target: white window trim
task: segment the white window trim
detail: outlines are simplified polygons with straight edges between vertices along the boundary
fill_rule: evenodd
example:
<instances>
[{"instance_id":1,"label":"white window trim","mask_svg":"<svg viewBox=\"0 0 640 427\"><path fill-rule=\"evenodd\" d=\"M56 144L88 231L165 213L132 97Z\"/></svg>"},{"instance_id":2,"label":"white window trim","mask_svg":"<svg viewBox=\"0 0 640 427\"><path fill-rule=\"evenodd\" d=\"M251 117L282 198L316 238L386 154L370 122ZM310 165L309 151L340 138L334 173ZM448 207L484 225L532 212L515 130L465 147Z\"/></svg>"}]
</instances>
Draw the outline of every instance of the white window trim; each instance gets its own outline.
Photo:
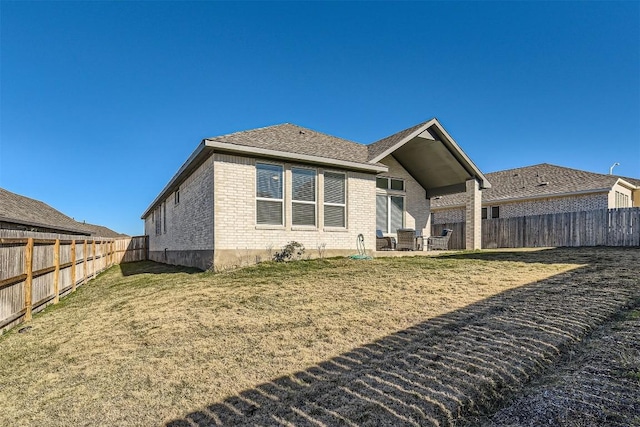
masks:
<instances>
[{"instance_id":1,"label":"white window trim","mask_svg":"<svg viewBox=\"0 0 640 427\"><path fill-rule=\"evenodd\" d=\"M291 166L291 201L292 213L291 211L292 219L292 230L312 230L318 228L318 183L319 179L318 178L319 174L317 169L313 168L308 168L295 166ZM294 199L293 188L293 174L294 169L303 170L309 170L315 172L314 189L314 202L307 201L297 200ZM309 225L293 224L293 203L314 205L315 209L315 225Z\"/></svg>"},{"instance_id":2,"label":"white window trim","mask_svg":"<svg viewBox=\"0 0 640 427\"><path fill-rule=\"evenodd\" d=\"M343 231L348 229L348 224L349 222L347 206L348 200L348 177L347 173L341 171L327 170L323 170L323 186L325 185L324 182L325 175L328 173L333 174L339 174L344 176L344 203L342 204L327 202L323 199L323 231ZM343 207L345 213L344 217L345 219L345 223L343 227L327 226L324 225L324 206L332 206ZM324 188L323 193L324 195Z\"/></svg>"},{"instance_id":3,"label":"white window trim","mask_svg":"<svg viewBox=\"0 0 640 427\"><path fill-rule=\"evenodd\" d=\"M255 163L254 172L255 172L254 187L253 193L256 201L255 203L254 216L254 223L257 228L274 229L280 229L285 227L286 220L285 215L286 215L284 199L286 187L285 184L285 165L281 163L259 161ZM257 195L257 169L260 164L266 165L277 166L282 169L282 192L281 190L282 199L259 197ZM281 202L282 222L281 224L257 224L257 202L259 201Z\"/></svg>"},{"instance_id":4,"label":"white window trim","mask_svg":"<svg viewBox=\"0 0 640 427\"><path fill-rule=\"evenodd\" d=\"M390 236L396 236L397 232L391 230L391 197L399 197L403 199L402 220L402 224L401 228L406 228L406 194L402 194L397 191L393 192L386 192L381 189L377 189L381 191L376 193L376 197L379 196L385 196L387 205L387 219L386 230L382 230L383 233Z\"/></svg>"},{"instance_id":5,"label":"white window trim","mask_svg":"<svg viewBox=\"0 0 640 427\"><path fill-rule=\"evenodd\" d=\"M167 232L167 223L166 202L163 202L163 224L163 234L166 234Z\"/></svg>"},{"instance_id":6,"label":"white window trim","mask_svg":"<svg viewBox=\"0 0 640 427\"><path fill-rule=\"evenodd\" d=\"M376 183L376 196L385 196L387 204L387 219L386 230L382 230L383 233L390 236L397 236L397 230L391 230L391 197L399 197L403 198L402 221L402 228L406 227L406 219L407 199L406 190L407 180L403 178L390 176L377 176L376 179L387 179L387 189L377 188L377 180ZM403 184L403 190L399 190L391 189L391 180L401 181Z\"/></svg>"},{"instance_id":7,"label":"white window trim","mask_svg":"<svg viewBox=\"0 0 640 427\"><path fill-rule=\"evenodd\" d=\"M406 193L406 179L397 177L385 176L376 176L376 190L384 192L401 194L405 195ZM403 189L401 190L396 190L391 188L391 180L400 181L403 183ZM378 188L377 185L377 179L386 179L387 181L387 187L389 188L384 189Z\"/></svg>"}]
</instances>

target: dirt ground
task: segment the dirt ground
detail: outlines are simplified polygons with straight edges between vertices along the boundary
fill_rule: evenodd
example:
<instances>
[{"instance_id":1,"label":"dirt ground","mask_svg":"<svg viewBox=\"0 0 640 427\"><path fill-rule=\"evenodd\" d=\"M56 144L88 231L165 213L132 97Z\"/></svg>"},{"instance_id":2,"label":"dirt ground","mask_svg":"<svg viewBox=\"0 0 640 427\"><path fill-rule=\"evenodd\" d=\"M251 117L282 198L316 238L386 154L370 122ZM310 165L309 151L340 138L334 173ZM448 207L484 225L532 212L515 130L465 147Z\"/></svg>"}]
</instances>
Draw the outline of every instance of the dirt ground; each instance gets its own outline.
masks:
<instances>
[{"instance_id":1,"label":"dirt ground","mask_svg":"<svg viewBox=\"0 0 640 427\"><path fill-rule=\"evenodd\" d=\"M369 426L478 425L639 425L640 366L637 329L640 306L639 249L585 248L518 252L496 251L450 254L439 257L377 259L373 261L319 260L285 264L268 264L223 274L197 273L146 262L113 268L59 304L36 316L25 334L15 330L0 338L0 425L326 425Z\"/></svg>"}]
</instances>

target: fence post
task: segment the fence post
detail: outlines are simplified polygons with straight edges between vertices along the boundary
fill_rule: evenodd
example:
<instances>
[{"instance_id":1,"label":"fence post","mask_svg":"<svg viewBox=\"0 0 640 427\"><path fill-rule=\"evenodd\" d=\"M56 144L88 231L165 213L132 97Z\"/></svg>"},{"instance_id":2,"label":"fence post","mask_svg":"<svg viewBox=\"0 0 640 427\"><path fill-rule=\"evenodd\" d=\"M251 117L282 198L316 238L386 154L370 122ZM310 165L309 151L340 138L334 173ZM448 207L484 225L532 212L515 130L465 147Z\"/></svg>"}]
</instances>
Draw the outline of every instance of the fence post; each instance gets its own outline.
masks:
<instances>
[{"instance_id":1,"label":"fence post","mask_svg":"<svg viewBox=\"0 0 640 427\"><path fill-rule=\"evenodd\" d=\"M84 242L83 253L84 257L83 264L84 270L83 281L83 285L87 283L87 267L88 269L87 262L87 241L85 238Z\"/></svg>"},{"instance_id":2,"label":"fence post","mask_svg":"<svg viewBox=\"0 0 640 427\"><path fill-rule=\"evenodd\" d=\"M54 274L54 298L53 303L56 304L59 302L59 284L60 262L60 240L56 239L54 246L54 263L55 267Z\"/></svg>"},{"instance_id":3,"label":"fence post","mask_svg":"<svg viewBox=\"0 0 640 427\"><path fill-rule=\"evenodd\" d=\"M95 238L92 243L92 278L95 279L96 275L96 243Z\"/></svg>"},{"instance_id":4,"label":"fence post","mask_svg":"<svg viewBox=\"0 0 640 427\"><path fill-rule=\"evenodd\" d=\"M30 321L32 318L32 294L33 272L33 254L34 238L28 238L27 243L25 250L25 270L27 276L25 282L24 286L25 312L25 321Z\"/></svg>"},{"instance_id":5,"label":"fence post","mask_svg":"<svg viewBox=\"0 0 640 427\"><path fill-rule=\"evenodd\" d=\"M73 293L76 289L76 240L74 239L71 244L71 273L72 291Z\"/></svg>"}]
</instances>

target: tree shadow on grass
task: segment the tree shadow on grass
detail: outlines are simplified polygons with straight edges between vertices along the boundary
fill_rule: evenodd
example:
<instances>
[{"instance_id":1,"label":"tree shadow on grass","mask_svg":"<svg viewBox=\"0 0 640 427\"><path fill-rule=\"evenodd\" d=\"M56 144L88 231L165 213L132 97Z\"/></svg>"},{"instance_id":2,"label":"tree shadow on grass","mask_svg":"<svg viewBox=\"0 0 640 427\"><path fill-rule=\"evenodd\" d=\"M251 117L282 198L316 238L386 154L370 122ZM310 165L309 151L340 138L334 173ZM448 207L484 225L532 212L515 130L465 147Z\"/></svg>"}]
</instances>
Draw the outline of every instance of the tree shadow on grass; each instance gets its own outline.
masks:
<instances>
[{"instance_id":1,"label":"tree shadow on grass","mask_svg":"<svg viewBox=\"0 0 640 427\"><path fill-rule=\"evenodd\" d=\"M408 426L478 424L483 416L493 412L525 384L564 357L587 335L631 304L637 304L640 294L636 272L623 266L623 261L603 267L595 255L589 264L574 270L500 294L456 311L429 320L343 354L300 372L278 378L169 422L166 426L257 425L317 426ZM633 402L606 403L608 422L623 424L628 421L625 414L634 414Z\"/></svg>"},{"instance_id":2,"label":"tree shadow on grass","mask_svg":"<svg viewBox=\"0 0 640 427\"><path fill-rule=\"evenodd\" d=\"M129 276L141 274L161 274L184 273L191 274L203 272L199 269L181 266L170 265L151 261L139 261L135 262L118 264L123 276Z\"/></svg>"}]
</instances>

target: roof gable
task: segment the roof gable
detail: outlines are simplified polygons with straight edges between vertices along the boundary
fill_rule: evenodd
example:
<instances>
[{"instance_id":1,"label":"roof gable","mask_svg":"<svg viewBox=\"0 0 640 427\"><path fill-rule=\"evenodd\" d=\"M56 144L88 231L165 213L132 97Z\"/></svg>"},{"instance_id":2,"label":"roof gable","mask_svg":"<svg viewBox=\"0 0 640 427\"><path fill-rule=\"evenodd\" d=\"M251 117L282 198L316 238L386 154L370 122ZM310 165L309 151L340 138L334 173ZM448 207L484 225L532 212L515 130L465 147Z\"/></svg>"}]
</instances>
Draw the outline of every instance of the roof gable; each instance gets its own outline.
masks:
<instances>
[{"instance_id":1,"label":"roof gable","mask_svg":"<svg viewBox=\"0 0 640 427\"><path fill-rule=\"evenodd\" d=\"M372 161L372 160L385 155L383 154L390 150L414 134L418 134L433 120L429 120L379 140L367 146L368 150L368 160Z\"/></svg>"},{"instance_id":2,"label":"roof gable","mask_svg":"<svg viewBox=\"0 0 640 427\"><path fill-rule=\"evenodd\" d=\"M426 121L379 140L369 146L369 162L377 162L388 156L393 156L427 191L427 196L431 197L463 191L468 180L474 179L479 182L481 188L487 188L491 185L483 174L444 128L436 118Z\"/></svg>"}]
</instances>

